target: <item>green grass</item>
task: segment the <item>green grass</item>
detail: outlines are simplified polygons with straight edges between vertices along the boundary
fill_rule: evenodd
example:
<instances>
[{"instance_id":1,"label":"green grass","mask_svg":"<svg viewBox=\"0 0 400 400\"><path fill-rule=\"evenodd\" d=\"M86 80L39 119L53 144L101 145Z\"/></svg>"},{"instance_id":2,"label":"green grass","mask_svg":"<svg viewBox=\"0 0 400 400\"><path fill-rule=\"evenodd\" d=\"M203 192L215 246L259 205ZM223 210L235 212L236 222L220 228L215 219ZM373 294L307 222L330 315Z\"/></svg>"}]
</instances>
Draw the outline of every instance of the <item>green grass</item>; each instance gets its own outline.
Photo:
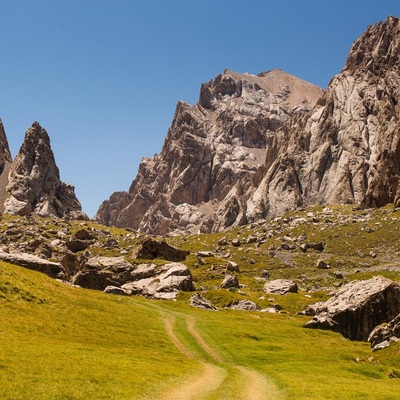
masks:
<instances>
[{"instance_id":1,"label":"green grass","mask_svg":"<svg viewBox=\"0 0 400 400\"><path fill-rule=\"evenodd\" d=\"M368 344L348 341L336 333L302 328L307 318L288 314L273 315L253 312L248 313L231 311L209 312L190 308L185 301L163 302L108 295L98 292L69 287L38 273L10 265L0 263L0 399L161 399L170 388L179 384L183 379L200 371L201 361L212 362L210 358L187 332L186 318L195 317L197 328L206 342L222 356L228 377L217 391L207 399L224 399L224 393L234 399L239 389L237 365L247 366L271 378L287 399L311 400L330 399L397 399L400 386L400 345L372 354ZM179 352L166 334L164 320L167 315L176 315L175 332L183 344L193 352L195 359L189 359Z\"/></svg>"}]
</instances>

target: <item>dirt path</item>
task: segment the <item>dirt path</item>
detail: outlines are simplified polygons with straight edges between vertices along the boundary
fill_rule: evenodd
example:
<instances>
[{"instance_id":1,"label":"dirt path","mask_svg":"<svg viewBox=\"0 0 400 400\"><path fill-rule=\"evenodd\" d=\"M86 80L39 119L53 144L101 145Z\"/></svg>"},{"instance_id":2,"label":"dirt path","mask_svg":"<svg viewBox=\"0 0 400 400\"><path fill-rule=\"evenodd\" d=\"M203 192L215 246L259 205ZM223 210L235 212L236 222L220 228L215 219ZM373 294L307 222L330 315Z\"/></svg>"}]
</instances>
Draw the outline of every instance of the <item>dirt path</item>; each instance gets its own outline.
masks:
<instances>
[{"instance_id":1,"label":"dirt path","mask_svg":"<svg viewBox=\"0 0 400 400\"><path fill-rule=\"evenodd\" d=\"M196 328L196 321L194 317L189 316L185 316L187 327L187 331L193 338L204 352L213 359L217 365L200 361L194 352L183 344L174 332L174 325L176 318L174 315L170 315L165 318L165 329L170 339L181 353L187 357L198 361L202 366L202 371L194 376L192 376L185 380L175 388L162 397L166 400L187 400L204 399L216 392L223 385L224 381L230 378L228 371L229 367L235 367L240 373L240 375L235 374L236 386L241 388L236 397L229 397L233 400L281 400L283 397L276 386L260 373L247 367L239 366L234 366L224 363L223 359L204 339Z\"/></svg>"},{"instance_id":2,"label":"dirt path","mask_svg":"<svg viewBox=\"0 0 400 400\"><path fill-rule=\"evenodd\" d=\"M245 381L243 385L240 400L278 400L283 398L274 384L268 381L263 375L256 371L242 366L238 366L237 368L241 373L244 377Z\"/></svg>"}]
</instances>

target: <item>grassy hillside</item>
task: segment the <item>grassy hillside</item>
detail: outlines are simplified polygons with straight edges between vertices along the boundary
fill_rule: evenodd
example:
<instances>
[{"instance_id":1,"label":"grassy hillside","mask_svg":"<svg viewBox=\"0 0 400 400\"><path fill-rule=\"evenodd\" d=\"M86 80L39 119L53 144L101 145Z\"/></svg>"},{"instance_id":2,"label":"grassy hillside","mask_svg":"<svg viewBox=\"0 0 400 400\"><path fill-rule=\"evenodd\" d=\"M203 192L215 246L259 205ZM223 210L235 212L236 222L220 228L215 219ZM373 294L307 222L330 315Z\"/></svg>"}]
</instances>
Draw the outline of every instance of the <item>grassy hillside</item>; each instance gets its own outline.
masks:
<instances>
[{"instance_id":1,"label":"grassy hillside","mask_svg":"<svg viewBox=\"0 0 400 400\"><path fill-rule=\"evenodd\" d=\"M349 341L331 332L303 329L303 325L307 318L293 314L272 314L228 311L208 312L189 307L184 298L176 302L158 302L135 297L122 297L71 287L53 280L42 274L7 264L0 263L0 399L180 399L198 398L213 399L341 399L397 399L400 387L400 344L373 354L368 344Z\"/></svg>"}]
</instances>

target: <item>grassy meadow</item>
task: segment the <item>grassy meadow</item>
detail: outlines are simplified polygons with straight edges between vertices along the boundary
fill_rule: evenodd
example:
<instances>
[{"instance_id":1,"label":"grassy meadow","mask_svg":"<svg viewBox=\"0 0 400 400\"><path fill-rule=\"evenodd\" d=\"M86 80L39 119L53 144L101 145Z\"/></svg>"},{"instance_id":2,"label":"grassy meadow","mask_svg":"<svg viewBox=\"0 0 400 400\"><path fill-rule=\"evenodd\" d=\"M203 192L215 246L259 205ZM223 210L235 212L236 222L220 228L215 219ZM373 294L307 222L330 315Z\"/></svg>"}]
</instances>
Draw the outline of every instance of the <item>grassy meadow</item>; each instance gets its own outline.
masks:
<instances>
[{"instance_id":1,"label":"grassy meadow","mask_svg":"<svg viewBox=\"0 0 400 400\"><path fill-rule=\"evenodd\" d=\"M336 333L302 328L308 318L292 314L273 314L226 310L215 312L202 311L189 306L183 295L179 301L153 301L136 297L121 297L72 287L54 280L42 274L4 263L0 263L0 399L167 399L171 398L240 399L260 398L242 390L253 377L265 377L270 384L263 389L269 396L262 398L312 400L329 399L398 399L400 390L400 344L373 354L368 343L351 342ZM216 387L211 391L200 389L195 393L185 392L185 382L193 382L207 372L203 379ZM182 388L180 395L173 395L176 388ZM216 383L211 379L219 374L221 379ZM172 333L168 331L168 318Z\"/></svg>"}]
</instances>

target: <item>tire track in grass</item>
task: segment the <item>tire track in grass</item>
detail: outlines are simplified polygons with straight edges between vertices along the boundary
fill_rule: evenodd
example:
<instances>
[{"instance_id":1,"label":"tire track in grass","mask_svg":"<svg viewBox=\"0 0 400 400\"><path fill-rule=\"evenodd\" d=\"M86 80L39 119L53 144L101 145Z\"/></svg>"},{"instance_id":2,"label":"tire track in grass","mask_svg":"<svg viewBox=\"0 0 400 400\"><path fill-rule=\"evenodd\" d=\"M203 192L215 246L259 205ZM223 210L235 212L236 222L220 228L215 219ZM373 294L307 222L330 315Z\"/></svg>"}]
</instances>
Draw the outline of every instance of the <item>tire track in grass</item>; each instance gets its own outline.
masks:
<instances>
[{"instance_id":1,"label":"tire track in grass","mask_svg":"<svg viewBox=\"0 0 400 400\"><path fill-rule=\"evenodd\" d=\"M202 371L200 374L191 377L162 397L166 400L188 400L201 399L214 392L219 388L227 376L227 371L223 368L212 364L199 361L202 365ZM196 359L194 353L186 347L183 344L175 334L173 328L176 316L170 315L165 320L165 325L166 331L170 339L182 354L191 359Z\"/></svg>"}]
</instances>

